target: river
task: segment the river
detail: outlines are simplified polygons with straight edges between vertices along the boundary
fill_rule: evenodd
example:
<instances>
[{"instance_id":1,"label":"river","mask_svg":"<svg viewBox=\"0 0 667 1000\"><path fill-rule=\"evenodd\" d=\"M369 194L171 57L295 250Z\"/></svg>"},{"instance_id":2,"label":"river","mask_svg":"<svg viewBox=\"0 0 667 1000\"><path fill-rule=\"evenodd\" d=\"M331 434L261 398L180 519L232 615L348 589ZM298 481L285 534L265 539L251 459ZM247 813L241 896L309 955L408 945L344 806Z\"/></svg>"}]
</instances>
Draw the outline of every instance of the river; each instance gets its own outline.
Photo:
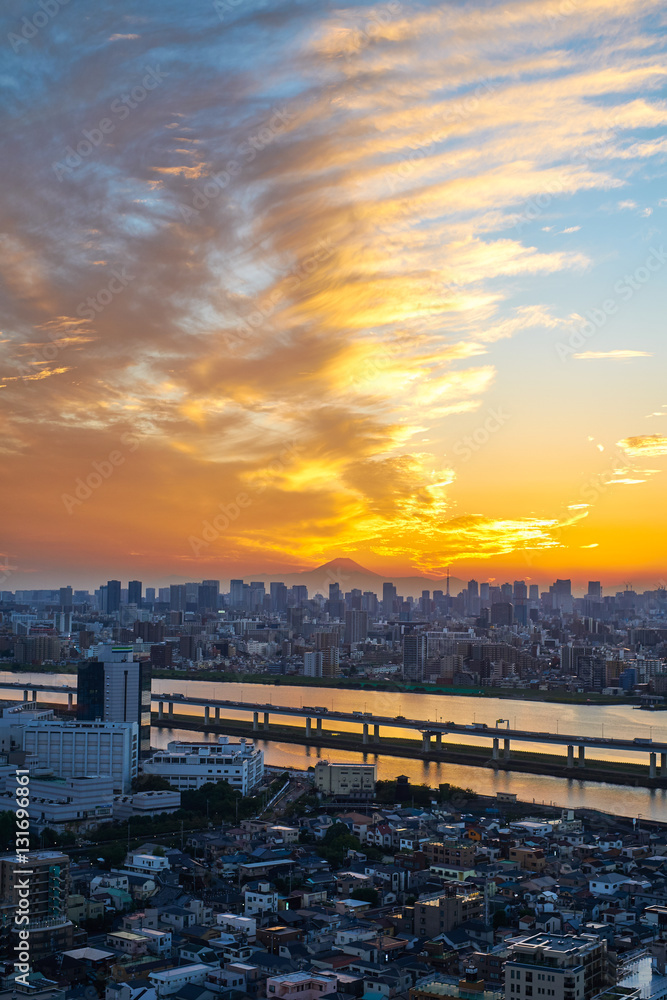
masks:
<instances>
[{"instance_id":1,"label":"river","mask_svg":"<svg viewBox=\"0 0 667 1000\"><path fill-rule=\"evenodd\" d=\"M153 682L154 702L172 692L199 698L268 703L287 707L318 706L344 711L367 711L382 715L424 719L431 721L481 722L494 726L498 719L509 719L511 727L564 734L664 740L666 734L667 718L662 712L641 712L628 705L572 705L521 700L391 692L376 692L291 686L240 684L155 678ZM585 807L625 816L667 821L667 791L494 770L457 764L426 762L383 755L328 750L270 741L260 741L267 764L305 769L321 758L345 761L367 759L377 763L380 780L406 774L412 782L437 786L441 781L472 788L479 793L493 795L500 791L515 793L521 801L554 804L570 808ZM73 675L0 672L1 681L36 683L73 684ZM161 749L172 739L193 740L193 732L154 726L152 743ZM615 760L646 761L646 755L626 751L594 752L587 750L587 755ZM335 722L335 732L360 730L358 725ZM201 709L180 705L179 713L201 715ZM414 731L392 730L394 734L414 738ZM66 702L66 693L49 696L52 701ZM473 737L456 736L456 742L479 742ZM523 743L520 748L544 751L544 747ZM230 712L228 718L247 718L247 714ZM214 740L215 734L203 734L202 738Z\"/></svg>"}]
</instances>

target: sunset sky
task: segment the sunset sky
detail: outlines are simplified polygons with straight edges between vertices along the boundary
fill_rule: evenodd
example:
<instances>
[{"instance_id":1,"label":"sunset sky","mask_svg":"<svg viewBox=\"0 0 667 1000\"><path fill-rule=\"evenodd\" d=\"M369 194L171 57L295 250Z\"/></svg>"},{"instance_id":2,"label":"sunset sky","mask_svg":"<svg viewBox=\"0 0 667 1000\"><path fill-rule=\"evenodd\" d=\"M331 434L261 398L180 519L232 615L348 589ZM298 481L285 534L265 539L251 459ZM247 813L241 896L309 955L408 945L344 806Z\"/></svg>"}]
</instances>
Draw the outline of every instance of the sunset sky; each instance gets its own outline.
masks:
<instances>
[{"instance_id":1,"label":"sunset sky","mask_svg":"<svg viewBox=\"0 0 667 1000\"><path fill-rule=\"evenodd\" d=\"M111 577L157 583L305 569L344 555L381 574L441 576L449 563L457 578L551 580L558 576L657 587L667 574L665 329L667 276L667 69L664 0L517 0L421 4L401 0L354 6L320 0L125 0L86 4L8 0L2 10L3 189L0 203L2 536L6 589L61 585L94 586Z\"/></svg>"}]
</instances>

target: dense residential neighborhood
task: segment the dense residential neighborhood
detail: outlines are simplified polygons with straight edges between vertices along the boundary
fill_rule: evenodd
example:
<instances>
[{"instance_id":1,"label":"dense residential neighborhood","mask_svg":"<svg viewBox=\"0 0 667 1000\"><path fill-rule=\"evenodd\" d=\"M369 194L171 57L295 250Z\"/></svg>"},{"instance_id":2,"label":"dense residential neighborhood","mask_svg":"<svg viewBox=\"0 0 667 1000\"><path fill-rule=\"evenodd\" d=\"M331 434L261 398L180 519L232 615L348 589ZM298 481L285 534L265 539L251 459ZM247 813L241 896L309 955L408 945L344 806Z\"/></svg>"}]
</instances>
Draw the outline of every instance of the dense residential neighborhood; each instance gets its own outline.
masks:
<instances>
[{"instance_id":1,"label":"dense residential neighborhood","mask_svg":"<svg viewBox=\"0 0 667 1000\"><path fill-rule=\"evenodd\" d=\"M42 825L53 846L34 845L30 852L33 887L30 934L32 968L26 989L11 961L18 901L11 888L23 865L15 852L0 857L2 908L2 997L28 992L40 1000L161 1000L244 1000L250 998L405 1000L529 1000L587 1000L667 997L667 827L611 817L600 813L528 807L501 793L494 800L443 784L439 790L413 785L405 778L375 783L375 765L320 760L309 772L267 772L263 780L271 794L247 799L225 781L180 793L161 787L165 779L145 775L142 791L118 797L114 809L118 840L97 842L93 824L61 824L60 833ZM199 833L184 829L181 797L204 795L212 817ZM244 818L216 813L218 798L225 790ZM145 824L152 824L156 834L140 840Z\"/></svg>"}]
</instances>

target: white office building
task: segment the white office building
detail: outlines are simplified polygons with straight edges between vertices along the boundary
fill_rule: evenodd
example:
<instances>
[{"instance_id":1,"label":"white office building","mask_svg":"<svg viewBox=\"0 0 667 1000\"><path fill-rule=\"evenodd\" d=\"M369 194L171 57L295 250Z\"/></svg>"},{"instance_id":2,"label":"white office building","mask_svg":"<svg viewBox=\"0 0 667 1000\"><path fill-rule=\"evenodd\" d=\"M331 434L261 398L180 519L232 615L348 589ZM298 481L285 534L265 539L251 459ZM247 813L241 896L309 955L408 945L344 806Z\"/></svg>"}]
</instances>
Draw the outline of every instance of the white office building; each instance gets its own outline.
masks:
<instances>
[{"instance_id":1,"label":"white office building","mask_svg":"<svg viewBox=\"0 0 667 1000\"><path fill-rule=\"evenodd\" d=\"M218 743L189 743L178 741L170 741L166 750L161 750L144 762L143 771L147 774L159 775L180 791L199 788L208 783L213 783L226 780L234 788L247 795L262 781L264 772L264 754L252 742L242 739L237 743L232 743L228 736L218 736Z\"/></svg>"},{"instance_id":2,"label":"white office building","mask_svg":"<svg viewBox=\"0 0 667 1000\"><path fill-rule=\"evenodd\" d=\"M44 722L29 722L23 729L23 750L40 766L51 770L58 776L64 778L79 776L112 776L114 793L122 794L130 792L132 780L138 775L139 743L139 728L137 722L112 722L62 721Z\"/></svg>"},{"instance_id":3,"label":"white office building","mask_svg":"<svg viewBox=\"0 0 667 1000\"><path fill-rule=\"evenodd\" d=\"M39 828L48 826L59 831L70 827L83 828L111 820L113 816L113 782L111 776L80 776L60 777L32 773L30 777L30 820ZM17 810L17 777L15 769L13 774L5 780L5 796L0 798L0 810Z\"/></svg>"}]
</instances>

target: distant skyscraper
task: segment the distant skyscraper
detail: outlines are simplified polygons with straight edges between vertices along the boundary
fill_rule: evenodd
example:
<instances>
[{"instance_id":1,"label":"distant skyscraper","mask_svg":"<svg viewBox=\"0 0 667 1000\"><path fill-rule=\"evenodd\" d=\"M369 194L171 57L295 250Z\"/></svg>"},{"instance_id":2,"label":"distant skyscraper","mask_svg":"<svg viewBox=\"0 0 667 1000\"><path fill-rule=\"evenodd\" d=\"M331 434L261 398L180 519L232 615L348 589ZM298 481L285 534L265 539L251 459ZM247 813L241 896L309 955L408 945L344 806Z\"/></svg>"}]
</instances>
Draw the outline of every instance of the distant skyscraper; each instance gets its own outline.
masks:
<instances>
[{"instance_id":1,"label":"distant skyscraper","mask_svg":"<svg viewBox=\"0 0 667 1000\"><path fill-rule=\"evenodd\" d=\"M59 596L60 609L65 612L71 612L73 603L73 591L71 586L64 587L60 587Z\"/></svg>"},{"instance_id":2,"label":"distant skyscraper","mask_svg":"<svg viewBox=\"0 0 667 1000\"><path fill-rule=\"evenodd\" d=\"M383 615L388 618L393 616L394 612L394 601L397 595L396 588L392 582L383 582L383 588L382 607Z\"/></svg>"},{"instance_id":3,"label":"distant skyscraper","mask_svg":"<svg viewBox=\"0 0 667 1000\"><path fill-rule=\"evenodd\" d=\"M588 585L588 589L587 596L592 599L598 601L602 600L602 589L600 581L589 581Z\"/></svg>"},{"instance_id":4,"label":"distant skyscraper","mask_svg":"<svg viewBox=\"0 0 667 1000\"><path fill-rule=\"evenodd\" d=\"M230 606L234 609L242 609L244 604L244 581L241 579L234 579L230 581Z\"/></svg>"},{"instance_id":5,"label":"distant skyscraper","mask_svg":"<svg viewBox=\"0 0 667 1000\"><path fill-rule=\"evenodd\" d=\"M345 636L344 640L346 644L355 644L364 641L368 633L368 613L365 611L351 609L345 612Z\"/></svg>"},{"instance_id":6,"label":"distant skyscraper","mask_svg":"<svg viewBox=\"0 0 667 1000\"><path fill-rule=\"evenodd\" d=\"M129 581L128 586L128 604L137 604L137 607L141 607L142 603L142 581Z\"/></svg>"},{"instance_id":7,"label":"distant skyscraper","mask_svg":"<svg viewBox=\"0 0 667 1000\"><path fill-rule=\"evenodd\" d=\"M477 580L471 579L468 583L467 587L468 595L471 597L479 597L479 588Z\"/></svg>"},{"instance_id":8,"label":"distant skyscraper","mask_svg":"<svg viewBox=\"0 0 667 1000\"><path fill-rule=\"evenodd\" d=\"M515 601L522 601L527 599L527 584L522 580L520 581L514 581L514 591L513 595Z\"/></svg>"},{"instance_id":9,"label":"distant skyscraper","mask_svg":"<svg viewBox=\"0 0 667 1000\"><path fill-rule=\"evenodd\" d=\"M170 611L185 611L187 602L187 593L185 585L171 585L170 588L169 597Z\"/></svg>"},{"instance_id":10,"label":"distant skyscraper","mask_svg":"<svg viewBox=\"0 0 667 1000\"><path fill-rule=\"evenodd\" d=\"M219 580L204 580L198 588L197 597L197 610L200 612L207 612L217 611L219 590Z\"/></svg>"},{"instance_id":11,"label":"distant skyscraper","mask_svg":"<svg viewBox=\"0 0 667 1000\"><path fill-rule=\"evenodd\" d=\"M497 602L491 605L491 624L501 626L512 626L514 619L514 610L512 602Z\"/></svg>"},{"instance_id":12,"label":"distant skyscraper","mask_svg":"<svg viewBox=\"0 0 667 1000\"><path fill-rule=\"evenodd\" d=\"M154 604L156 600L156 588L146 588L145 597L145 604Z\"/></svg>"},{"instance_id":13,"label":"distant skyscraper","mask_svg":"<svg viewBox=\"0 0 667 1000\"><path fill-rule=\"evenodd\" d=\"M121 585L120 581L113 580L107 582L106 589L106 611L111 614L119 611L121 600Z\"/></svg>"},{"instance_id":14,"label":"distant skyscraper","mask_svg":"<svg viewBox=\"0 0 667 1000\"><path fill-rule=\"evenodd\" d=\"M259 611L263 610L265 593L265 586L263 581L252 581L250 585L250 606L252 611Z\"/></svg>"},{"instance_id":15,"label":"distant skyscraper","mask_svg":"<svg viewBox=\"0 0 667 1000\"><path fill-rule=\"evenodd\" d=\"M296 585L291 588L292 597L297 607L298 606L308 601L308 590L306 585Z\"/></svg>"},{"instance_id":16,"label":"distant skyscraper","mask_svg":"<svg viewBox=\"0 0 667 1000\"><path fill-rule=\"evenodd\" d=\"M530 601L534 601L535 602L539 601L539 585L535 584L531 584L529 590L529 597Z\"/></svg>"},{"instance_id":17,"label":"distant skyscraper","mask_svg":"<svg viewBox=\"0 0 667 1000\"><path fill-rule=\"evenodd\" d=\"M552 600L553 609L563 611L569 614L573 609L573 601L571 591L571 580L559 580L554 583L550 589Z\"/></svg>"},{"instance_id":18,"label":"distant skyscraper","mask_svg":"<svg viewBox=\"0 0 667 1000\"><path fill-rule=\"evenodd\" d=\"M371 591L365 591L362 596L362 610L367 611L371 616L376 617L378 613L378 607L379 603L376 594Z\"/></svg>"},{"instance_id":19,"label":"distant skyscraper","mask_svg":"<svg viewBox=\"0 0 667 1000\"><path fill-rule=\"evenodd\" d=\"M284 582L279 581L270 583L271 610L278 613L285 611L287 606L287 587Z\"/></svg>"}]
</instances>

